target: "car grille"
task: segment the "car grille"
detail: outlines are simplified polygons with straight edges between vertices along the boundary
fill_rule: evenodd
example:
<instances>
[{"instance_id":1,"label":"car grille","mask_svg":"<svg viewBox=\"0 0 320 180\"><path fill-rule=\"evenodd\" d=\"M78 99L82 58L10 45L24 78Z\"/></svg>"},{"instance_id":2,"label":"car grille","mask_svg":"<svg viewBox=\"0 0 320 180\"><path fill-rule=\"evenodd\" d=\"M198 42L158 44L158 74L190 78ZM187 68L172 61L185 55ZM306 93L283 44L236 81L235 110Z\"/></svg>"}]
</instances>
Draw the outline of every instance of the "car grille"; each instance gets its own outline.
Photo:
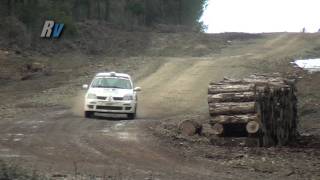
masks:
<instances>
[{"instance_id":1,"label":"car grille","mask_svg":"<svg viewBox=\"0 0 320 180\"><path fill-rule=\"evenodd\" d=\"M116 106L96 106L96 109L107 110L122 110L122 107Z\"/></svg>"},{"instance_id":2,"label":"car grille","mask_svg":"<svg viewBox=\"0 0 320 180\"><path fill-rule=\"evenodd\" d=\"M98 96L97 95L97 99L102 100L106 100L107 98L108 97Z\"/></svg>"},{"instance_id":3,"label":"car grille","mask_svg":"<svg viewBox=\"0 0 320 180\"><path fill-rule=\"evenodd\" d=\"M131 110L131 107L125 107L125 110Z\"/></svg>"},{"instance_id":4,"label":"car grille","mask_svg":"<svg viewBox=\"0 0 320 180\"><path fill-rule=\"evenodd\" d=\"M123 97L113 97L113 100L118 101L122 101L123 99Z\"/></svg>"},{"instance_id":5,"label":"car grille","mask_svg":"<svg viewBox=\"0 0 320 180\"><path fill-rule=\"evenodd\" d=\"M95 108L94 107L94 105L88 105L87 107L91 109Z\"/></svg>"}]
</instances>

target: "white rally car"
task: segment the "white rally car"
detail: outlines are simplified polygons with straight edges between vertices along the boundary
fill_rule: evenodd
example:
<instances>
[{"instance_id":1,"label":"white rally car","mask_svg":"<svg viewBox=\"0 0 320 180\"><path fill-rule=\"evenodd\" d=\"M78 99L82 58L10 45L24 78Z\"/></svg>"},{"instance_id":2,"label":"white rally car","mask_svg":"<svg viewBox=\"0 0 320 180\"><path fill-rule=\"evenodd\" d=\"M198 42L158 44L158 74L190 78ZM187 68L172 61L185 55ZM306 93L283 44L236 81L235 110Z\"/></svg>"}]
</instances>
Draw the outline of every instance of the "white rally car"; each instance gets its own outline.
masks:
<instances>
[{"instance_id":1,"label":"white rally car","mask_svg":"<svg viewBox=\"0 0 320 180\"><path fill-rule=\"evenodd\" d=\"M88 89L85 96L85 100L84 113L85 117L89 118L93 116L95 112L102 113L123 114L127 114L128 119L134 119L136 115L137 107L137 92L142 90L140 87L133 88L133 84L130 76L127 74L111 72L104 73L99 73L95 76L90 85L85 84L83 87L84 89Z\"/></svg>"}]
</instances>

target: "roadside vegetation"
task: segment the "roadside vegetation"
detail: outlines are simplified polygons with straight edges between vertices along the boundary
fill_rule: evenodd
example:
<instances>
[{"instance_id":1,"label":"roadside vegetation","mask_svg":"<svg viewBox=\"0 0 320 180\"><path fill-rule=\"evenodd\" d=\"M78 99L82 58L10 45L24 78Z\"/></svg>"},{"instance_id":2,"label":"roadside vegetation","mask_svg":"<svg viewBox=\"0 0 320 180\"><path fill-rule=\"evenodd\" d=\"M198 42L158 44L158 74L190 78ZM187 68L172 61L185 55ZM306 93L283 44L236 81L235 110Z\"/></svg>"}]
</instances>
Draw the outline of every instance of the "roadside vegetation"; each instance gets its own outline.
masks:
<instances>
[{"instance_id":1,"label":"roadside vegetation","mask_svg":"<svg viewBox=\"0 0 320 180\"><path fill-rule=\"evenodd\" d=\"M3 180L36 180L45 179L45 178L41 176L35 171L31 172L15 164L6 162L2 160L0 160L0 179Z\"/></svg>"},{"instance_id":2,"label":"roadside vegetation","mask_svg":"<svg viewBox=\"0 0 320 180\"><path fill-rule=\"evenodd\" d=\"M97 21L95 25L89 22L88 26L95 26L106 25L116 27L122 31L146 31L155 29L159 29L163 31L174 31L178 28L171 26L180 26L179 30L190 31L202 31L205 27L199 20L202 14L207 0L123 0L119 1L105 0L98 0L94 1L90 0L22 0L17 1L11 0L0 2L0 47L17 49L22 48L22 49L34 47L39 43L39 37L45 20L53 20L58 23L65 23L64 35L64 39L72 39L74 43L83 35L80 29L88 22Z\"/></svg>"}]
</instances>

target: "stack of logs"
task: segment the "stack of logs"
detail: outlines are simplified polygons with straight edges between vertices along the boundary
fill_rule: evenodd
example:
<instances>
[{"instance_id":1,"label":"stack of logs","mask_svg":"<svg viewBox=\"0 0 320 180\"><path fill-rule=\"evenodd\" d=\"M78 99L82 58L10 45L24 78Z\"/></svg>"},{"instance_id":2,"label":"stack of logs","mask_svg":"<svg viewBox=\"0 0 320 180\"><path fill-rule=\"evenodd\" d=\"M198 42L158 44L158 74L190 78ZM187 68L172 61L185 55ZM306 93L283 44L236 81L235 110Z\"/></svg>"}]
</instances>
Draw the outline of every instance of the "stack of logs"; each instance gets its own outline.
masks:
<instances>
[{"instance_id":1,"label":"stack of logs","mask_svg":"<svg viewBox=\"0 0 320 180\"><path fill-rule=\"evenodd\" d=\"M254 139L261 146L285 145L296 138L297 130L297 104L295 84L294 80L281 77L277 74L272 75L252 75L247 78L241 79L233 79L225 78L220 83L211 82L208 89L208 101L211 118L209 123L202 124L193 120L188 120L182 121L179 125L180 132L185 135L191 135L198 134L211 137L211 141L222 141L226 139L220 137L247 137L247 139Z\"/></svg>"},{"instance_id":2,"label":"stack of logs","mask_svg":"<svg viewBox=\"0 0 320 180\"><path fill-rule=\"evenodd\" d=\"M297 99L295 95L295 87L294 80L283 78L278 75L252 75L246 78L240 80L236 79L230 79L226 78L222 81L218 83L213 82L209 84L208 93L209 112L212 118L210 123L214 133L219 136L238 136L231 133L239 133L245 136L254 137L258 137L259 139L260 146L281 145L285 145L294 139L297 133Z\"/></svg>"}]
</instances>

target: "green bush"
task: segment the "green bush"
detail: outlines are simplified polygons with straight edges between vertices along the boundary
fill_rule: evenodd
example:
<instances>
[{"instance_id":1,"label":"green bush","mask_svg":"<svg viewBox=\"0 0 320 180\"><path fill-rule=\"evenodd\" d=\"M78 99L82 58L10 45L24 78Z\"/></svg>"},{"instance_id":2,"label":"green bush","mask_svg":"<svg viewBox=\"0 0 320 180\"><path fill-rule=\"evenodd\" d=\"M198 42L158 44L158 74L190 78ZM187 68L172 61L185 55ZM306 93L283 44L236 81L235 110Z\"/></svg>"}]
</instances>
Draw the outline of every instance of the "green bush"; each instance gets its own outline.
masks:
<instances>
[{"instance_id":1,"label":"green bush","mask_svg":"<svg viewBox=\"0 0 320 180\"><path fill-rule=\"evenodd\" d=\"M128 8L129 11L135 15L139 16L140 15L144 14L145 10L144 5L143 7L142 3L134 2L130 2L132 3L129 3L127 8Z\"/></svg>"}]
</instances>

